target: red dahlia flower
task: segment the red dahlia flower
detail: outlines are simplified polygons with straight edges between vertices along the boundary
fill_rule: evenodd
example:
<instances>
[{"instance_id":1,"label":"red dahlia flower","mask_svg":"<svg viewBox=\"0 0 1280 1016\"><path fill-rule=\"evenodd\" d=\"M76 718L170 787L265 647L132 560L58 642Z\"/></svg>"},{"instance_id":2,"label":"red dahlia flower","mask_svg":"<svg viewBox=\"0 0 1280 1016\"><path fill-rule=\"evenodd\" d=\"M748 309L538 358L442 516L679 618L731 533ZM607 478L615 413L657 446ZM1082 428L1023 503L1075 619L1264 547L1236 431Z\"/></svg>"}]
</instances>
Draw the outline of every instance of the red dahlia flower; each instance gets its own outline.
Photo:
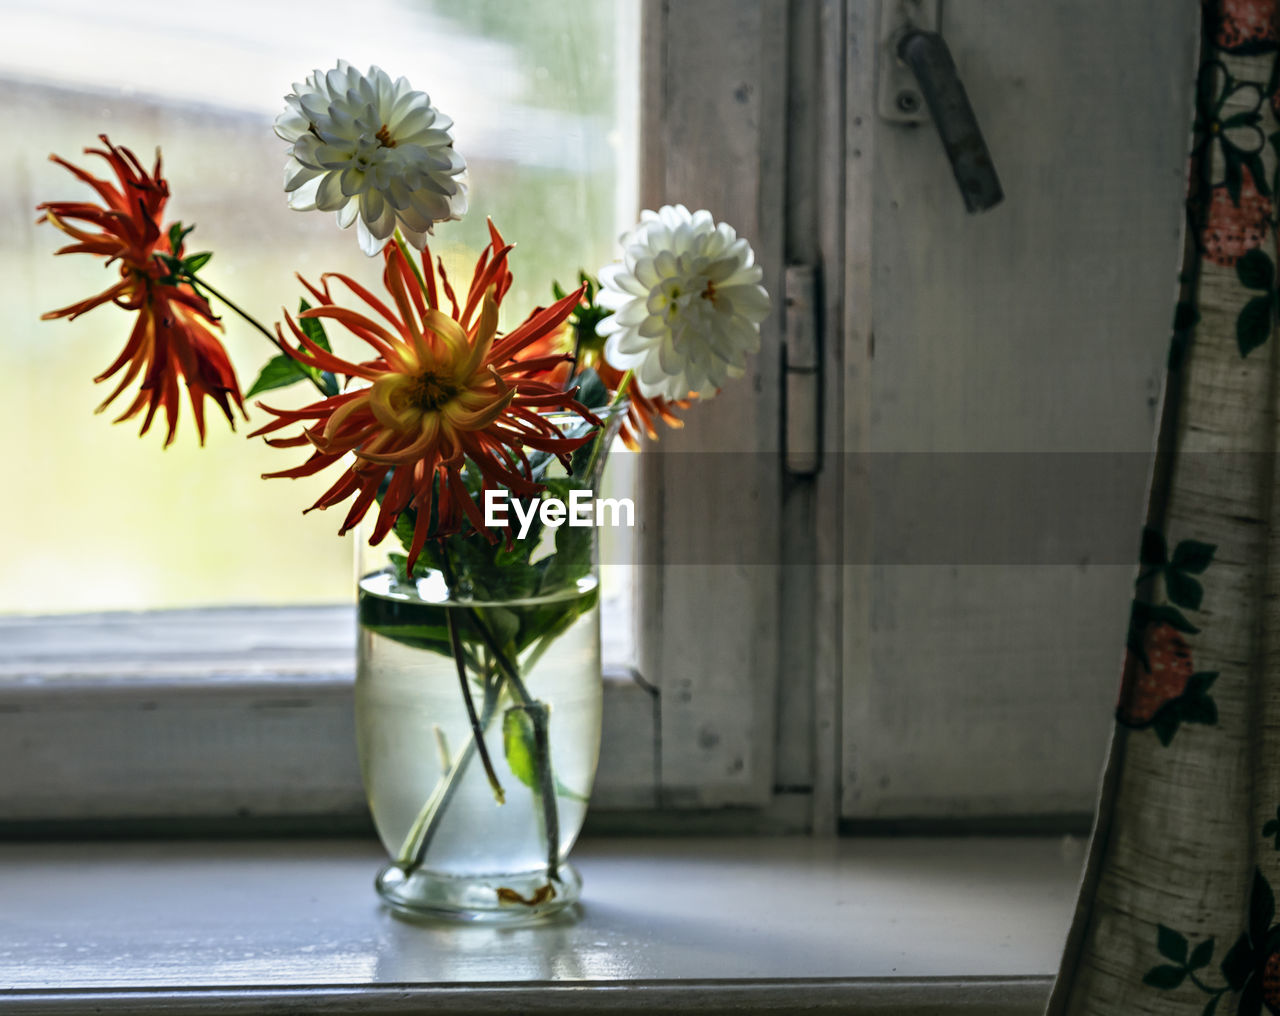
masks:
<instances>
[{"instance_id":1,"label":"red dahlia flower","mask_svg":"<svg viewBox=\"0 0 1280 1016\"><path fill-rule=\"evenodd\" d=\"M182 258L182 243L175 250L160 220L169 194L158 153L153 171L148 173L130 149L112 145L104 134L99 137L107 149L85 149L86 154L102 156L115 172L117 184L98 178L56 156L50 157L96 191L104 204L69 201L46 202L38 206L43 218L76 240L55 253L89 253L119 263L119 281L98 295L43 315L41 319L74 318L108 301L139 315L122 354L94 380L101 383L125 368L122 380L97 410L101 411L141 374L142 382L132 403L115 422L130 419L146 407L140 434L146 434L158 410L163 406L168 426L165 446L173 441L177 425L181 379L187 387L201 444L204 440L204 398L212 398L235 428L231 404L244 408L234 369L216 333L221 327L208 304L189 284L175 282L159 254Z\"/></svg>"},{"instance_id":2,"label":"red dahlia flower","mask_svg":"<svg viewBox=\"0 0 1280 1016\"><path fill-rule=\"evenodd\" d=\"M363 380L367 385L294 410L265 409L277 418L250 436L268 434L295 423L305 424L300 435L267 441L278 447L314 446L308 461L268 477L310 476L354 454L334 485L309 509L327 508L356 496L339 531L344 534L366 515L386 483L370 543L381 542L402 512L411 509L417 513L407 566L410 572L429 536L459 531L465 518L484 533L482 513L461 477L465 463L471 462L482 477L482 490L500 485L521 496L538 495L543 486L530 481L526 447L552 453L568 464L568 455L593 437L568 438L542 414L550 410L569 410L595 425L601 421L551 380L564 355L543 355L521 360L515 357L560 327L582 297L581 288L545 309L539 308L505 337L497 334L498 305L512 283L506 260L510 248L490 223L491 242L477 262L471 286L461 307L441 265L438 283L427 247L422 252L422 284L397 244L385 247L383 280L394 308L343 274L325 275L320 287L306 286L318 304L300 316L337 321L373 348L377 358L357 364L342 359L312 342L290 316L285 319L301 347L289 353L305 365ZM330 296L329 279L337 279L374 310L376 318L337 305ZM448 303L448 313L441 309L440 289ZM432 527L433 500L437 522Z\"/></svg>"}]
</instances>

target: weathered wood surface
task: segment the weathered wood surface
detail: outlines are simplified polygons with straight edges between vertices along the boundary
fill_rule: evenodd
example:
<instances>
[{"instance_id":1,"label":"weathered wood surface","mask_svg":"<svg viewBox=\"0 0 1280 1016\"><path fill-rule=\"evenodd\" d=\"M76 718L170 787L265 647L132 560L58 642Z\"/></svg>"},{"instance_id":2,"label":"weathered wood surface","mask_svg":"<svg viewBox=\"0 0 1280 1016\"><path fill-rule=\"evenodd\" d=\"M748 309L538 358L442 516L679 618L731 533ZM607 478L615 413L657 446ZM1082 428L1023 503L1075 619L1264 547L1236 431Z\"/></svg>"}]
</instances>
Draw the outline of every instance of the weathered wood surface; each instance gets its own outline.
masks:
<instances>
[{"instance_id":1,"label":"weathered wood surface","mask_svg":"<svg viewBox=\"0 0 1280 1016\"><path fill-rule=\"evenodd\" d=\"M905 128L878 122L868 84L880 2L850 0L844 405L846 449L872 453L1001 451L1030 456L1081 450L1128 457L1134 466L1127 482L1107 489L1118 527L1132 530L1135 556L1154 411L1170 330L1178 255L1198 4L1096 0L955 0L944 5L942 28L992 152L1007 200L984 215L968 216L933 128ZM844 584L843 813L849 817L1038 814L1091 809L1118 680L1132 568L1118 562L983 566L938 560L931 565L849 565ZM867 478L850 468L845 484L845 562L869 562L885 517L870 519L857 504Z\"/></svg>"}]
</instances>

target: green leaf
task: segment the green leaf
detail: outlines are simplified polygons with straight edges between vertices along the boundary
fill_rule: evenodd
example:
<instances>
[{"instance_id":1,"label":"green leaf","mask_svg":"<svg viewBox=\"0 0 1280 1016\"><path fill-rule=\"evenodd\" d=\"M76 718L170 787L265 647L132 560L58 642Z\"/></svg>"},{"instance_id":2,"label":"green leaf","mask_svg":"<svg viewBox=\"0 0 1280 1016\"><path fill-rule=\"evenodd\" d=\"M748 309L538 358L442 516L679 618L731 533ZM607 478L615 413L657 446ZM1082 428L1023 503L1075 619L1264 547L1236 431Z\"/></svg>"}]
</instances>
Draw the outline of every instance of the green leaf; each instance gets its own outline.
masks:
<instances>
[{"instance_id":1,"label":"green leaf","mask_svg":"<svg viewBox=\"0 0 1280 1016\"><path fill-rule=\"evenodd\" d=\"M1215 939L1211 937L1195 947L1186 963L1188 969L1195 970L1205 967L1211 962L1215 946Z\"/></svg>"},{"instance_id":2,"label":"green leaf","mask_svg":"<svg viewBox=\"0 0 1280 1016\"><path fill-rule=\"evenodd\" d=\"M1162 965L1153 968L1147 972L1143 979L1144 984L1163 990L1171 990L1177 988L1183 981L1187 973L1181 966Z\"/></svg>"},{"instance_id":3,"label":"green leaf","mask_svg":"<svg viewBox=\"0 0 1280 1016\"><path fill-rule=\"evenodd\" d=\"M328 339L321 320L313 318L303 318L299 317L299 326L310 341L327 352L333 351ZM326 396L332 397L340 392L340 386L333 372L320 370L311 367L304 367L308 375L319 380ZM311 309L311 305L303 298L299 304L299 313ZM300 342L298 349L305 349Z\"/></svg>"},{"instance_id":4,"label":"green leaf","mask_svg":"<svg viewBox=\"0 0 1280 1016\"><path fill-rule=\"evenodd\" d=\"M1262 994L1263 990L1260 977L1254 977L1245 986L1241 994L1237 1007L1237 1016L1261 1016L1263 999Z\"/></svg>"},{"instance_id":5,"label":"green leaf","mask_svg":"<svg viewBox=\"0 0 1280 1016\"><path fill-rule=\"evenodd\" d=\"M268 361L244 397L249 398L262 392L287 386L302 380L306 380L310 375L307 367L290 357L280 354Z\"/></svg>"},{"instance_id":6,"label":"green leaf","mask_svg":"<svg viewBox=\"0 0 1280 1016\"><path fill-rule=\"evenodd\" d=\"M1216 705L1213 699L1207 696L1185 697L1178 704L1180 719L1186 722L1207 725L1215 725L1218 721L1218 713Z\"/></svg>"},{"instance_id":7,"label":"green leaf","mask_svg":"<svg viewBox=\"0 0 1280 1016\"><path fill-rule=\"evenodd\" d=\"M1249 932L1252 943L1261 943L1275 916L1275 903L1273 893L1268 881L1256 867L1250 897Z\"/></svg>"},{"instance_id":8,"label":"green leaf","mask_svg":"<svg viewBox=\"0 0 1280 1016\"><path fill-rule=\"evenodd\" d=\"M1199 634L1199 629L1192 625L1181 612L1175 607L1167 605L1148 605L1147 616L1152 623L1165 623L1186 634Z\"/></svg>"},{"instance_id":9,"label":"green leaf","mask_svg":"<svg viewBox=\"0 0 1280 1016\"><path fill-rule=\"evenodd\" d=\"M300 328L309 340L326 351L331 352L332 347L323 327L323 323L320 319L299 317ZM299 315L313 308L304 297L299 304Z\"/></svg>"},{"instance_id":10,"label":"green leaf","mask_svg":"<svg viewBox=\"0 0 1280 1016\"><path fill-rule=\"evenodd\" d=\"M179 221L172 224L169 230L168 235L171 250L175 255L179 252L187 236L194 230L195 226L185 227Z\"/></svg>"},{"instance_id":11,"label":"green leaf","mask_svg":"<svg viewBox=\"0 0 1280 1016\"><path fill-rule=\"evenodd\" d=\"M557 530L555 539L556 551L543 576L541 587L543 591L550 591L576 583L591 571L591 553L593 544L592 531L590 527L571 527L566 523Z\"/></svg>"},{"instance_id":12,"label":"green leaf","mask_svg":"<svg viewBox=\"0 0 1280 1016\"><path fill-rule=\"evenodd\" d=\"M309 379L319 382L326 396L338 395L340 389L336 378L331 372L319 370L282 353L267 362L245 397L249 398L261 392L288 386ZM332 350L321 323L314 319L300 319L300 327L310 340L327 351ZM300 301L300 312L309 309L310 305L304 299Z\"/></svg>"},{"instance_id":13,"label":"green leaf","mask_svg":"<svg viewBox=\"0 0 1280 1016\"><path fill-rule=\"evenodd\" d=\"M1140 563L1145 566L1162 566L1166 564L1167 558L1167 547L1163 535L1158 531L1149 527L1144 527L1142 534L1140 556Z\"/></svg>"},{"instance_id":14,"label":"green leaf","mask_svg":"<svg viewBox=\"0 0 1280 1016\"><path fill-rule=\"evenodd\" d=\"M591 368L584 368L574 379L574 383L579 386L575 399L588 408L594 410L605 407L609 403L611 396L603 382L595 370Z\"/></svg>"},{"instance_id":15,"label":"green leaf","mask_svg":"<svg viewBox=\"0 0 1280 1016\"><path fill-rule=\"evenodd\" d=\"M1232 203L1236 208L1240 207L1243 181L1241 163L1235 149L1227 146L1223 146L1224 182Z\"/></svg>"},{"instance_id":16,"label":"green leaf","mask_svg":"<svg viewBox=\"0 0 1280 1016\"><path fill-rule=\"evenodd\" d=\"M1242 934L1224 957L1220 965L1220 969L1229 986L1237 992L1247 981L1255 966L1255 956L1247 934Z\"/></svg>"},{"instance_id":17,"label":"green leaf","mask_svg":"<svg viewBox=\"0 0 1280 1016\"><path fill-rule=\"evenodd\" d=\"M1275 282L1275 266L1270 257L1261 248L1255 248L1248 251L1237 260L1236 269L1237 275L1242 285L1250 289L1269 291Z\"/></svg>"},{"instance_id":18,"label":"green leaf","mask_svg":"<svg viewBox=\"0 0 1280 1016\"><path fill-rule=\"evenodd\" d=\"M504 607L488 606L481 608L477 608L488 630L494 637L500 647L513 643L520 629L520 619L516 613Z\"/></svg>"},{"instance_id":19,"label":"green leaf","mask_svg":"<svg viewBox=\"0 0 1280 1016\"><path fill-rule=\"evenodd\" d=\"M379 627L364 625L364 630L388 639L406 647L432 652L447 657L453 657L452 645L448 638L441 639L413 636L397 626ZM473 654L467 652L464 656L464 662L472 669L476 669L476 661ZM431 626L420 626L425 628Z\"/></svg>"},{"instance_id":20,"label":"green leaf","mask_svg":"<svg viewBox=\"0 0 1280 1016\"><path fill-rule=\"evenodd\" d=\"M1199 610L1202 602L1203 594L1203 588L1200 582L1186 574L1171 568L1165 571L1165 586L1169 599L1175 604L1181 607L1192 610Z\"/></svg>"},{"instance_id":21,"label":"green leaf","mask_svg":"<svg viewBox=\"0 0 1280 1016\"><path fill-rule=\"evenodd\" d=\"M507 763L513 775L522 783L531 789L537 789L536 741L533 720L529 709L542 708L545 712L545 707L536 704L528 707L514 705L505 711L503 719L503 742Z\"/></svg>"},{"instance_id":22,"label":"green leaf","mask_svg":"<svg viewBox=\"0 0 1280 1016\"><path fill-rule=\"evenodd\" d=\"M1198 672L1191 675L1188 681L1184 694L1191 696L1203 696L1213 684L1218 676L1218 672Z\"/></svg>"},{"instance_id":23,"label":"green leaf","mask_svg":"<svg viewBox=\"0 0 1280 1016\"><path fill-rule=\"evenodd\" d=\"M540 641L553 641L565 633L580 616L595 606L598 601L598 588L593 588L580 595L549 599L524 614L518 646L520 652Z\"/></svg>"},{"instance_id":24,"label":"green leaf","mask_svg":"<svg viewBox=\"0 0 1280 1016\"><path fill-rule=\"evenodd\" d=\"M366 630L391 638L404 638L447 642L449 638L447 626L443 625L383 625L363 624Z\"/></svg>"},{"instance_id":25,"label":"green leaf","mask_svg":"<svg viewBox=\"0 0 1280 1016\"><path fill-rule=\"evenodd\" d=\"M1175 549L1171 563L1173 567L1180 571L1195 574L1203 573L1212 561L1216 550L1216 545L1194 540L1182 540Z\"/></svg>"},{"instance_id":26,"label":"green leaf","mask_svg":"<svg viewBox=\"0 0 1280 1016\"><path fill-rule=\"evenodd\" d=\"M1242 309L1237 319L1236 332L1238 348L1242 357L1246 356L1254 349L1265 343L1270 336L1272 321L1272 296L1253 297Z\"/></svg>"},{"instance_id":27,"label":"green leaf","mask_svg":"<svg viewBox=\"0 0 1280 1016\"><path fill-rule=\"evenodd\" d=\"M1157 949L1161 955L1180 964L1184 964L1187 958L1188 950L1188 941L1181 933L1160 924L1157 931Z\"/></svg>"},{"instance_id":28,"label":"green leaf","mask_svg":"<svg viewBox=\"0 0 1280 1016\"><path fill-rule=\"evenodd\" d=\"M555 532L555 551L547 561L540 586L541 592L549 592L575 583L591 571L594 537L593 526L571 526L567 519ZM546 482L548 493L569 505L574 491L589 489L560 478L548 478Z\"/></svg>"},{"instance_id":29,"label":"green leaf","mask_svg":"<svg viewBox=\"0 0 1280 1016\"><path fill-rule=\"evenodd\" d=\"M192 255L184 259L183 264L184 271L189 275L193 275L206 265L212 259L213 253L205 251Z\"/></svg>"},{"instance_id":30,"label":"green leaf","mask_svg":"<svg viewBox=\"0 0 1280 1016\"><path fill-rule=\"evenodd\" d=\"M1151 726L1162 746L1168 747L1176 733L1181 721L1180 712L1172 703L1163 707L1157 712L1152 721Z\"/></svg>"}]
</instances>

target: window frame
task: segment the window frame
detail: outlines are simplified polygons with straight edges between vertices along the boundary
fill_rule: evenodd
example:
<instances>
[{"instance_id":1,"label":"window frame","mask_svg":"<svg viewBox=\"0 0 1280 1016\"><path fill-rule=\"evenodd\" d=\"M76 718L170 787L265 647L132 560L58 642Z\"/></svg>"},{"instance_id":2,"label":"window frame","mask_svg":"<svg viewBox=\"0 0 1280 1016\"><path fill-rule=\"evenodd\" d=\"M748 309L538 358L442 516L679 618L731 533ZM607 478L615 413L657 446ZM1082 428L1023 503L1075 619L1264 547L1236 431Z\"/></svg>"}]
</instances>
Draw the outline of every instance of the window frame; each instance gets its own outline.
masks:
<instances>
[{"instance_id":1,"label":"window frame","mask_svg":"<svg viewBox=\"0 0 1280 1016\"><path fill-rule=\"evenodd\" d=\"M777 736L806 737L810 713L801 710L781 733L777 728L782 584L811 588L810 577L777 566L689 565L701 549L752 542L756 560L780 561L783 470L759 470L745 489L719 492L736 504L730 527L705 511L707 492L671 484L681 452L710 447L770 455L779 451L781 410L781 301L785 237L787 50L789 7L783 0L716 0L672 14L670 0L642 0L641 207L677 201L709 209L751 240L775 304L748 375L641 456L638 498L637 641L639 670L613 665L605 669L605 730L592 810L627 813L651 829L655 813L739 809L738 825L801 829L810 825L808 780L793 781L785 800L776 795ZM10 833L100 822L156 828L269 828L301 822L344 828L367 820L355 757L351 696L354 620L350 651L326 662L305 646L326 645L341 616L331 608L260 608L0 619L0 810L0 829ZM155 626L178 623L189 636L181 649L155 644ZM701 609L717 599L736 605L707 625ZM218 651L229 622L238 626L240 650ZM96 657L47 650L77 643L100 646ZM706 61L697 44L710 37L721 43L716 61ZM824 18L844 4L823 0Z\"/></svg>"}]
</instances>

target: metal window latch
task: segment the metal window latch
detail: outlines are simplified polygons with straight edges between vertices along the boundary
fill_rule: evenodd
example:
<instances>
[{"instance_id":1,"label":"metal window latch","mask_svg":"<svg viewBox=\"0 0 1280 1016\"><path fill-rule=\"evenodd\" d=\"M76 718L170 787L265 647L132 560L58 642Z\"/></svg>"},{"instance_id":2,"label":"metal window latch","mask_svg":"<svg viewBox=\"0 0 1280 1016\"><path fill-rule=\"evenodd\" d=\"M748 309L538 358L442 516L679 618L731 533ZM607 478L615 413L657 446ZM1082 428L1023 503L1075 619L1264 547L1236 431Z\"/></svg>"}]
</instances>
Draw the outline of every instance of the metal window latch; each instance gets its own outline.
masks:
<instances>
[{"instance_id":1,"label":"metal window latch","mask_svg":"<svg viewBox=\"0 0 1280 1016\"><path fill-rule=\"evenodd\" d=\"M884 120L913 125L931 118L938 132L969 213L990 209L1003 199L1003 192L989 152L946 42L939 33L939 0L882 0L879 111Z\"/></svg>"},{"instance_id":2,"label":"metal window latch","mask_svg":"<svg viewBox=\"0 0 1280 1016\"><path fill-rule=\"evenodd\" d=\"M821 390L820 349L818 326L820 303L818 269L809 265L791 265L785 269L785 320L784 401L785 467L791 475L813 475L819 471L821 458L820 437Z\"/></svg>"}]
</instances>

